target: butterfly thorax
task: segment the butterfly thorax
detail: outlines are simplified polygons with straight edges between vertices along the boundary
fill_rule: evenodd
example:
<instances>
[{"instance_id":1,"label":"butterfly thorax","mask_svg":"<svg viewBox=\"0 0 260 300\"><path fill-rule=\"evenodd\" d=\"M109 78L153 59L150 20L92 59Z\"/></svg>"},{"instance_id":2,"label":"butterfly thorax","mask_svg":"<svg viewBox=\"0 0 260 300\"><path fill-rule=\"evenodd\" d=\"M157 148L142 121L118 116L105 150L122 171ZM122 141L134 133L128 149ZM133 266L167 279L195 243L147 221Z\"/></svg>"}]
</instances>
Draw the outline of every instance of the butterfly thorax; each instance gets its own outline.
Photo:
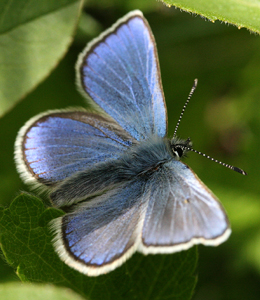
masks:
<instances>
[{"instance_id":1,"label":"butterfly thorax","mask_svg":"<svg viewBox=\"0 0 260 300\"><path fill-rule=\"evenodd\" d=\"M125 171L132 173L131 177L138 176L148 175L156 171L163 165L171 160L180 160L187 152L186 148L191 146L190 140L182 140L178 138L174 138L170 140L166 138L162 138L157 136L153 136L133 146L120 158L118 162Z\"/></svg>"}]
</instances>

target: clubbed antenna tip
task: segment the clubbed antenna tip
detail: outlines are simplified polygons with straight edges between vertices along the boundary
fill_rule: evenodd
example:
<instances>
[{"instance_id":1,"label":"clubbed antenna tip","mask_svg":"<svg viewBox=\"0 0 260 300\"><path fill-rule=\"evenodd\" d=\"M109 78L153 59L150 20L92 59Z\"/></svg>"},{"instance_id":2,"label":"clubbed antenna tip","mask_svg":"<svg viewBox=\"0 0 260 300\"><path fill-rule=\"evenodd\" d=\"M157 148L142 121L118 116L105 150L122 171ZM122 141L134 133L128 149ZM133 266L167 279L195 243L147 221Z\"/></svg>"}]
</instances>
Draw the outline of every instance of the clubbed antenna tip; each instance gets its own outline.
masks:
<instances>
[{"instance_id":1,"label":"clubbed antenna tip","mask_svg":"<svg viewBox=\"0 0 260 300\"><path fill-rule=\"evenodd\" d=\"M241 169L237 167L233 167L233 170L243 175L247 175L247 173Z\"/></svg>"}]
</instances>

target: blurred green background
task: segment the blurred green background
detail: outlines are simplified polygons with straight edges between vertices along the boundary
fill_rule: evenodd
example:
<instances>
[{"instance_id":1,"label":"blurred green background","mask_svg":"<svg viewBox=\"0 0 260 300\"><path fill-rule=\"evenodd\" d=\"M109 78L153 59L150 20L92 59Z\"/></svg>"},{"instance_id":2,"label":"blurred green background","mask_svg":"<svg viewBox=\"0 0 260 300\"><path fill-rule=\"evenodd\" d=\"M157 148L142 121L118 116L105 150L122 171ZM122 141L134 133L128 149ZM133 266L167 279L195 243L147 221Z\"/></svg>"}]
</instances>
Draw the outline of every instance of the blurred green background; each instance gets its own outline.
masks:
<instances>
[{"instance_id":1,"label":"blurred green background","mask_svg":"<svg viewBox=\"0 0 260 300\"><path fill-rule=\"evenodd\" d=\"M168 133L171 138L180 113L195 78L199 79L197 89L185 113L177 134L184 139L188 137L192 139L194 148L217 159L244 169L249 176L243 176L208 160L192 152L185 161L197 174L200 178L219 198L226 209L232 226L232 234L228 241L217 248L199 246L198 284L193 299L260 299L260 202L258 197L260 190L260 157L258 152L260 145L260 38L244 29L239 30L235 27L219 23L212 23L200 17L183 12L173 8L169 8L158 2L134 1L88 1L85 6L83 15L73 43L65 57L47 79L0 120L0 141L1 147L0 166L1 205L7 206L21 190L29 190L22 183L16 171L13 159L13 146L18 130L31 117L46 110L76 106L86 106L85 101L76 90L74 66L78 56L87 42L111 25L130 10L138 8L142 10L152 29L157 43L163 84L168 111L169 128ZM16 280L15 272L4 261L0 259L0 282Z\"/></svg>"}]
</instances>

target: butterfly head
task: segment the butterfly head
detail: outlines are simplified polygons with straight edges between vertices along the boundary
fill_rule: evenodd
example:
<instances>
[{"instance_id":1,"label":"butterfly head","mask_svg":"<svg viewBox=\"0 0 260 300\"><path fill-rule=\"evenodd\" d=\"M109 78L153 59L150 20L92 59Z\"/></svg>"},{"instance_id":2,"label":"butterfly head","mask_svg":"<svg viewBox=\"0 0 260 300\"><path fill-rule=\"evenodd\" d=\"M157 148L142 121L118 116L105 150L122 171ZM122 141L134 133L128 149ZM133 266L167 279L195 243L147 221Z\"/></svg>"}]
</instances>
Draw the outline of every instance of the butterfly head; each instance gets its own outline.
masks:
<instances>
[{"instance_id":1,"label":"butterfly head","mask_svg":"<svg viewBox=\"0 0 260 300\"><path fill-rule=\"evenodd\" d=\"M191 150L192 146L192 143L189 137L187 140L183 140L175 137L174 136L170 142L170 144L174 157L178 160L179 160L183 157L185 157L186 153Z\"/></svg>"}]
</instances>

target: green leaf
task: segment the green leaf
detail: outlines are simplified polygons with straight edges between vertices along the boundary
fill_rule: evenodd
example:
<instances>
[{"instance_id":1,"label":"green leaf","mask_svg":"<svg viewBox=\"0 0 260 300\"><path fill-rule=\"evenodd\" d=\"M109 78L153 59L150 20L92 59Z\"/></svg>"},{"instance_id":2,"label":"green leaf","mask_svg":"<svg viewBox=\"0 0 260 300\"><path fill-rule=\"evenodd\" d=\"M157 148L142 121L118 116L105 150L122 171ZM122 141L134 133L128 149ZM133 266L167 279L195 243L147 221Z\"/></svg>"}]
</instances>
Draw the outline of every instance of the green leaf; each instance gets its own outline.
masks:
<instances>
[{"instance_id":1,"label":"green leaf","mask_svg":"<svg viewBox=\"0 0 260 300\"><path fill-rule=\"evenodd\" d=\"M253 0L242 1L232 0L196 0L198 1L190 0L180 0L176 1L172 0L160 0L168 6L175 6L180 8L186 11L198 14L214 22L214 21L218 20L235 25L240 29L244 27L259 34L260 34L260 5L259 1Z\"/></svg>"},{"instance_id":2,"label":"green leaf","mask_svg":"<svg viewBox=\"0 0 260 300\"><path fill-rule=\"evenodd\" d=\"M0 290L1 300L44 300L48 299L49 300L82 300L82 298L71 290L50 285L36 284L7 283L9 284L0 284Z\"/></svg>"},{"instance_id":3,"label":"green leaf","mask_svg":"<svg viewBox=\"0 0 260 300\"><path fill-rule=\"evenodd\" d=\"M74 2L78 2L78 0L61 0L57 1L35 0L21 0L17 1L13 0L1 0L0 7L0 33L3 33L13 29L21 25L29 22L37 18L51 13L61 9L73 3Z\"/></svg>"},{"instance_id":4,"label":"green leaf","mask_svg":"<svg viewBox=\"0 0 260 300\"><path fill-rule=\"evenodd\" d=\"M0 2L0 43L1 47L0 56L0 116L10 109L16 102L27 94L34 88L48 75L65 53L72 41L72 37L76 26L82 1L70 0L55 1L49 0L32 0L6 0Z\"/></svg>"},{"instance_id":5,"label":"green leaf","mask_svg":"<svg viewBox=\"0 0 260 300\"><path fill-rule=\"evenodd\" d=\"M60 216L63 212L53 208L46 208L40 199L27 194L22 194L14 200L8 209L1 208L0 215L1 246L7 262L15 268L18 275L22 281L40 282L42 283L47 282L61 285L69 287L80 294L91 299L167 299L190 299L196 282L196 277L194 274L197 262L197 248L194 247L190 250L171 255L154 255L144 256L140 254L136 254L122 266L114 271L102 276L94 277L88 277L70 268L61 261L54 251L51 242L52 238L48 226L49 221L54 218Z\"/></svg>"}]
</instances>

